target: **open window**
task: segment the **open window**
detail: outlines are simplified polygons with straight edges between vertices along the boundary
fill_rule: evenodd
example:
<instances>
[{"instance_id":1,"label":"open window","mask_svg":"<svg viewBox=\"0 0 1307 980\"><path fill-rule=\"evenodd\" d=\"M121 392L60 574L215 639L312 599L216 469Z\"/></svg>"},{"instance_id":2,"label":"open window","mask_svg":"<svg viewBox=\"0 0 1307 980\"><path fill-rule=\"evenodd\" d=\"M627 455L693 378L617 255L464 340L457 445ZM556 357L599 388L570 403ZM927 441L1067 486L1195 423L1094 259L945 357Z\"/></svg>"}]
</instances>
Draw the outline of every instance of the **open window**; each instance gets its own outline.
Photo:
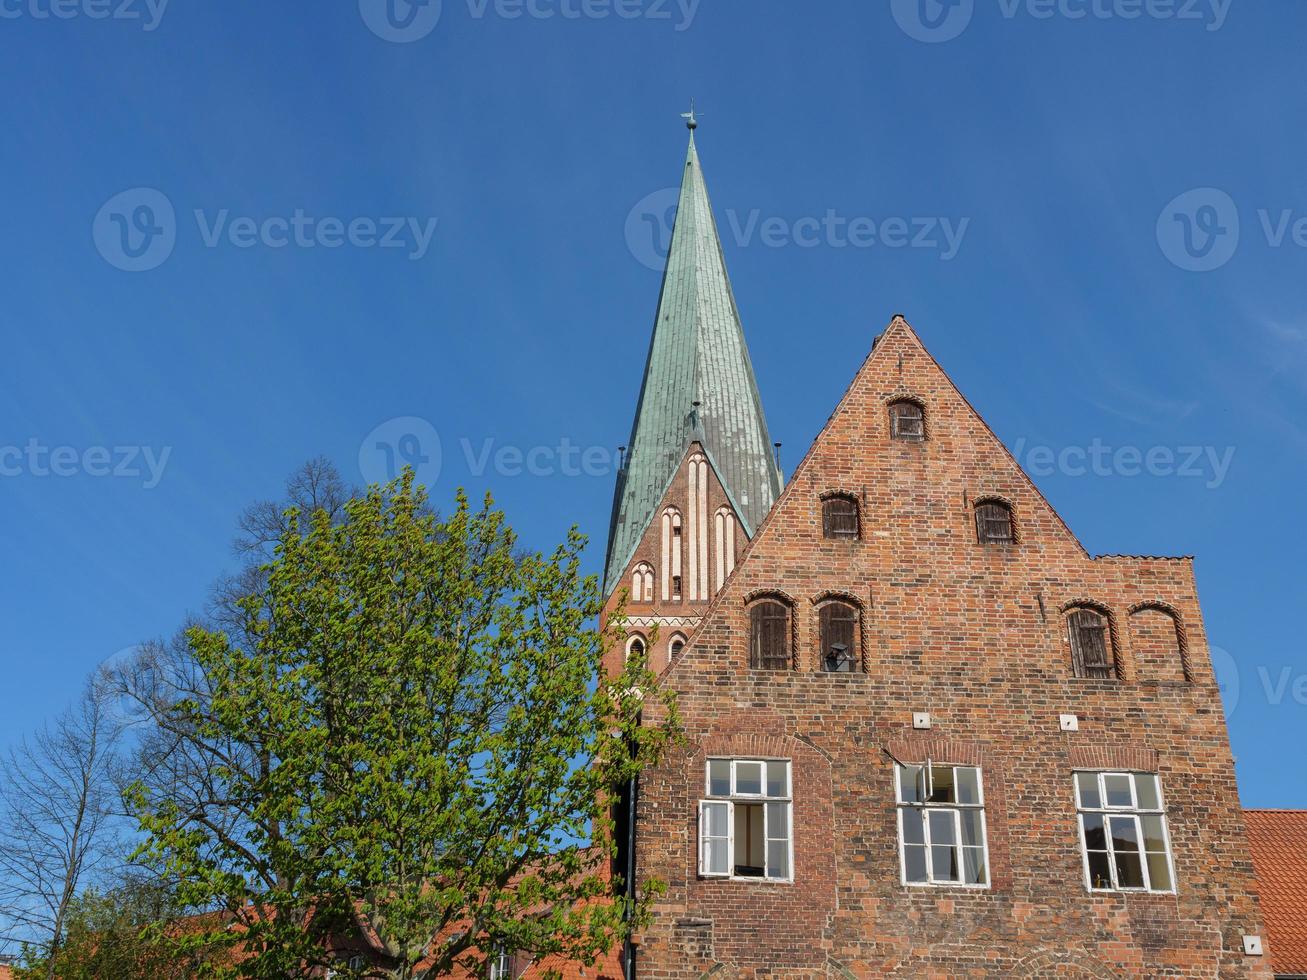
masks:
<instances>
[{"instance_id":1,"label":"open window","mask_svg":"<svg viewBox=\"0 0 1307 980\"><path fill-rule=\"evenodd\" d=\"M788 670L792 667L790 610L787 605L775 599L762 599L750 606L750 665L753 669L770 670Z\"/></svg>"},{"instance_id":2,"label":"open window","mask_svg":"<svg viewBox=\"0 0 1307 980\"><path fill-rule=\"evenodd\" d=\"M861 653L858 642L859 626L857 608L847 603L835 600L824 604L819 608L820 661L822 671L838 673L850 673L859 671L861 666Z\"/></svg>"},{"instance_id":3,"label":"open window","mask_svg":"<svg viewBox=\"0 0 1307 980\"><path fill-rule=\"evenodd\" d=\"M789 760L718 759L708 759L706 766L706 798L700 801L699 828L700 875L744 879L792 880L792 802Z\"/></svg>"},{"instance_id":4,"label":"open window","mask_svg":"<svg viewBox=\"0 0 1307 980\"><path fill-rule=\"evenodd\" d=\"M1072 654L1073 672L1076 677L1095 679L1113 679L1117 677L1117 666L1114 654L1111 626L1108 617L1098 610L1089 608L1078 608L1070 611L1067 616L1067 631Z\"/></svg>"},{"instance_id":5,"label":"open window","mask_svg":"<svg viewBox=\"0 0 1307 980\"><path fill-rule=\"evenodd\" d=\"M1075 787L1087 887L1092 891L1131 891L1174 892L1175 880L1167 822L1159 777L1151 773L1103 772L1076 772Z\"/></svg>"},{"instance_id":6,"label":"open window","mask_svg":"<svg viewBox=\"0 0 1307 980\"><path fill-rule=\"evenodd\" d=\"M903 884L986 888L989 884L987 833L981 772L977 767L934 764L928 761L923 765L898 765L897 772L900 846Z\"/></svg>"}]
</instances>

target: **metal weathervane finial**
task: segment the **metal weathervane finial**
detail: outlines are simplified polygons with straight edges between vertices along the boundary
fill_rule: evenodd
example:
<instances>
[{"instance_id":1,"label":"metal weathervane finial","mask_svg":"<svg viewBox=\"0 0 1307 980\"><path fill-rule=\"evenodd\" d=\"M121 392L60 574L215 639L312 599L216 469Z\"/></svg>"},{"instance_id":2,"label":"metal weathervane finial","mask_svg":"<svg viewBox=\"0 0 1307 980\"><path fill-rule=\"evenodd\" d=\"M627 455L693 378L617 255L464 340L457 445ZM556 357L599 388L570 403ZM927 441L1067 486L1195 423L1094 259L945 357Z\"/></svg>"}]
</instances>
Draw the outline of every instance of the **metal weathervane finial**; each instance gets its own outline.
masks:
<instances>
[{"instance_id":1,"label":"metal weathervane finial","mask_svg":"<svg viewBox=\"0 0 1307 980\"><path fill-rule=\"evenodd\" d=\"M694 107L694 101L692 100L689 113L682 113L681 117L686 120L687 128L692 132L697 129L698 122Z\"/></svg>"}]
</instances>

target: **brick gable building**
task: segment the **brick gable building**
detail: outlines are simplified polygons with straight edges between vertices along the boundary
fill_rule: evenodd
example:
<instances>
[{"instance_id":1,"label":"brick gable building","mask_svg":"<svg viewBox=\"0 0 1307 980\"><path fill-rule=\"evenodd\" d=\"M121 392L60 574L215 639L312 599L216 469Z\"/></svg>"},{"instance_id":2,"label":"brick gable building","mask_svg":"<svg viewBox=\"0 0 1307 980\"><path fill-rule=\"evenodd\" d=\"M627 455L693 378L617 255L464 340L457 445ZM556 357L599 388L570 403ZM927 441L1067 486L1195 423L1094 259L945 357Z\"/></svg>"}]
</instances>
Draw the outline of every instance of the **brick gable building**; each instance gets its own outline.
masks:
<instances>
[{"instance_id":1,"label":"brick gable building","mask_svg":"<svg viewBox=\"0 0 1307 980\"><path fill-rule=\"evenodd\" d=\"M647 645L662 683L676 692L688 744L639 782L628 862L638 883L655 877L669 884L652 925L626 952L627 973L643 978L740 977L1271 977L1256 945L1263 930L1234 768L1189 558L1090 556L900 316L882 333L808 453L773 504L765 494L780 484L725 272L693 137L630 455L618 482L606 575L610 609L629 591L630 643Z\"/></svg>"}]
</instances>

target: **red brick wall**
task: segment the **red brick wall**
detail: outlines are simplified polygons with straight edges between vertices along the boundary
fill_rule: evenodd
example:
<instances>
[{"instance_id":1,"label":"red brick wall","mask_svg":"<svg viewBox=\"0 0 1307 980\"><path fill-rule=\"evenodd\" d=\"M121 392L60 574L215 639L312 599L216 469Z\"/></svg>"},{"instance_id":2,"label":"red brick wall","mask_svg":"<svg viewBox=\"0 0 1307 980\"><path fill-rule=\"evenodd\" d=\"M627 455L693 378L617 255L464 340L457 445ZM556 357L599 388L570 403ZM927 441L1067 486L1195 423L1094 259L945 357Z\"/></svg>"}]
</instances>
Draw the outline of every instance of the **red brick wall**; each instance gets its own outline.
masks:
<instances>
[{"instance_id":1,"label":"red brick wall","mask_svg":"<svg viewBox=\"0 0 1307 980\"><path fill-rule=\"evenodd\" d=\"M902 321L897 318L880 341L685 651L663 677L678 693L688 747L642 779L637 850L640 876L662 878L670 887L638 951L641 979L738 976L1269 977L1265 962L1241 954L1241 935L1262 932L1231 756L1189 560L1089 557ZM795 783L795 881L791 884L703 880L696 875L697 811L707 753L790 757ZM1167 796L1178 895L1090 895L1084 885L1072 785L1075 766L1157 768ZM983 766L993 884L985 891L901 886L891 754ZM793 597L798 659L793 672L757 672L747 667L748 596L772 588ZM865 673L835 676L818 671L816 599L831 591L850 593L862 604ZM1073 678L1063 610L1086 601L1110 610L1121 681ZM820 495L832 489L852 490L862 502L863 533L855 542L822 539ZM1020 543L985 547L976 542L972 505L985 495L999 495L1014 506ZM929 438L920 445L889 441L886 402L910 394L926 404ZM932 731L912 731L913 711L930 711ZM1060 731L1061 713L1078 714L1079 732Z\"/></svg>"}]
</instances>

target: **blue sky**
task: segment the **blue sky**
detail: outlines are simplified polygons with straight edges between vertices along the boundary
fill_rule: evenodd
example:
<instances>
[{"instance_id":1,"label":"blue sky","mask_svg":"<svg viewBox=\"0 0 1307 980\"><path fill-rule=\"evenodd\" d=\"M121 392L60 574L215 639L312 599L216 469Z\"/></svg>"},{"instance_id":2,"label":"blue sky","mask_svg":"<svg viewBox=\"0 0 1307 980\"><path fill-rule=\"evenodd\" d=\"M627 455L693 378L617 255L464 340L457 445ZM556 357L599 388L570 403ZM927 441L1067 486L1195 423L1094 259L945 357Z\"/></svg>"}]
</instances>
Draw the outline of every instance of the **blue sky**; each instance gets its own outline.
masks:
<instances>
[{"instance_id":1,"label":"blue sky","mask_svg":"<svg viewBox=\"0 0 1307 980\"><path fill-rule=\"evenodd\" d=\"M442 502L460 485L493 490L531 544L549 546L575 521L592 535L591 565L598 570L612 491L611 452L627 438L658 289L656 233L684 157L679 116L693 95L702 114L699 144L773 435L791 467L806 449L877 333L901 311L1093 553L1194 554L1208 628L1226 687L1245 803L1307 807L1307 761L1284 752L1307 723L1307 663L1303 659L1302 488L1307 479L1307 267L1305 4L1291 0L996 0L799 4L762 0L458 0L385 10L385 0L310 5L173 0L0 0L0 192L4 203L0 465L3 743L65 704L89 669L121 649L172 630L228 566L234 517L308 457L327 454L354 480L379 478L394 460L415 460Z\"/></svg>"}]
</instances>

